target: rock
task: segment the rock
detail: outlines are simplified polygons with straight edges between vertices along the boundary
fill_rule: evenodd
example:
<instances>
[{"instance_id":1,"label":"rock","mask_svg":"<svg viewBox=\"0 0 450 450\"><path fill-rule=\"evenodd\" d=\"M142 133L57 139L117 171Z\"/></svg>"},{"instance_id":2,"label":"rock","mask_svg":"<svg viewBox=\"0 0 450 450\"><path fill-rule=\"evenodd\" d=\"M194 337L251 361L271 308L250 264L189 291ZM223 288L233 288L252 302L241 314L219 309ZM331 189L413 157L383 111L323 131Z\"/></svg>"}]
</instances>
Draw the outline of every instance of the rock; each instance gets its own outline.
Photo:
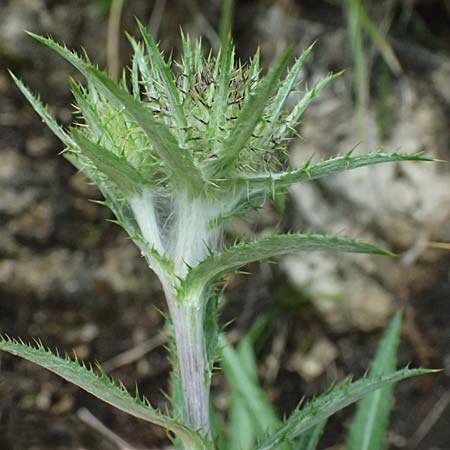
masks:
<instances>
[{"instance_id":1,"label":"rock","mask_svg":"<svg viewBox=\"0 0 450 450\"><path fill-rule=\"evenodd\" d=\"M352 256L336 257L319 253L310 253L312 254L299 256L295 255L284 258L281 265L293 286L312 298L313 305L333 332L344 332L356 329L366 331L370 331L384 326L393 312L394 304L394 296L364 273L354 268L352 262Z\"/></svg>"},{"instance_id":2,"label":"rock","mask_svg":"<svg viewBox=\"0 0 450 450\"><path fill-rule=\"evenodd\" d=\"M54 214L52 205L48 201L44 201L39 203L19 217L9 223L8 229L16 236L20 238L37 242L43 244L50 242L55 226Z\"/></svg>"},{"instance_id":3,"label":"rock","mask_svg":"<svg viewBox=\"0 0 450 450\"><path fill-rule=\"evenodd\" d=\"M93 292L92 274L86 263L84 254L78 251L72 252L66 249L54 249L43 254L35 255L24 252L20 255L20 259L5 259L0 262L0 287L3 291L13 293L21 297L28 297L44 300L51 298L62 300L66 298L77 298Z\"/></svg>"},{"instance_id":4,"label":"rock","mask_svg":"<svg viewBox=\"0 0 450 450\"><path fill-rule=\"evenodd\" d=\"M149 285L143 281L145 276L145 272L149 270L144 259L139 256L139 252L134 245L124 237L119 239L115 244L105 250L102 264L95 270L94 277L97 285L118 294L139 294L144 295L148 293Z\"/></svg>"},{"instance_id":5,"label":"rock","mask_svg":"<svg viewBox=\"0 0 450 450\"><path fill-rule=\"evenodd\" d=\"M448 226L450 197L448 165L436 163L404 162L365 167L322 178L315 182L296 185L291 188L292 202L294 208L292 228L296 229L344 235L375 243L403 254L417 247L420 251L408 265L401 259L394 260L372 256L355 256L305 255L286 258L282 264L294 286L309 293L315 300L314 304L332 330L343 331L352 328L369 330L385 325L395 304L396 293L405 291L413 278L416 286L426 285L430 277L429 270L420 270L420 264L438 260L440 254L426 245L428 241L448 242L449 236ZM443 152L448 146L450 135L447 119L440 100L431 94L430 89L413 78L400 84L402 98L392 95L390 101L397 115L392 117L389 140L382 147L387 151L416 152L426 149L429 156L448 159ZM313 154L315 162L348 151L361 139L357 134L356 121L348 89L344 86L337 103L332 90L327 89L307 111L302 129L307 145L300 141L292 148L291 161L294 166L299 166ZM354 153L380 148L374 110L369 110L367 117L367 127L363 144Z\"/></svg>"},{"instance_id":6,"label":"rock","mask_svg":"<svg viewBox=\"0 0 450 450\"><path fill-rule=\"evenodd\" d=\"M16 240L9 234L2 232L0 235L0 257L5 258L12 258L16 256L20 252L21 248Z\"/></svg>"},{"instance_id":7,"label":"rock","mask_svg":"<svg viewBox=\"0 0 450 450\"><path fill-rule=\"evenodd\" d=\"M54 142L49 136L45 135L40 135L36 136L32 136L26 140L26 149L28 154L32 157L36 157L41 158L49 155L54 147Z\"/></svg>"},{"instance_id":8,"label":"rock","mask_svg":"<svg viewBox=\"0 0 450 450\"><path fill-rule=\"evenodd\" d=\"M324 373L329 365L337 358L338 352L335 346L326 338L321 338L314 342L312 347L307 353L297 352L293 353L288 363L288 369L297 372L306 381L312 381Z\"/></svg>"},{"instance_id":9,"label":"rock","mask_svg":"<svg viewBox=\"0 0 450 450\"><path fill-rule=\"evenodd\" d=\"M31 50L29 44L29 38L23 30L33 30L41 12L46 10L43 0L8 0L6 4L2 4L2 13L0 16L0 49L3 52L11 52L10 57L28 59L31 55Z\"/></svg>"},{"instance_id":10,"label":"rock","mask_svg":"<svg viewBox=\"0 0 450 450\"><path fill-rule=\"evenodd\" d=\"M59 173L58 167L59 161L55 159L45 159L34 161L30 158L25 156L19 152L17 148L6 148L2 150L2 163L0 166L0 187L3 189L18 189L22 190L34 187L39 188L51 186L58 177Z\"/></svg>"},{"instance_id":11,"label":"rock","mask_svg":"<svg viewBox=\"0 0 450 450\"><path fill-rule=\"evenodd\" d=\"M35 189L31 188L19 190L5 186L2 191L2 193L0 196L0 214L8 216L16 216L22 213L28 209L33 203L37 197L38 193Z\"/></svg>"},{"instance_id":12,"label":"rock","mask_svg":"<svg viewBox=\"0 0 450 450\"><path fill-rule=\"evenodd\" d=\"M6 149L2 149L2 163L0 166L0 185L9 188L16 187L14 186L25 184L27 180L31 177L32 170L30 162L15 149L8 148Z\"/></svg>"},{"instance_id":13,"label":"rock","mask_svg":"<svg viewBox=\"0 0 450 450\"><path fill-rule=\"evenodd\" d=\"M432 225L448 220L448 205L450 201L449 176L448 171L438 163L425 163L405 162L365 167L320 179L320 206L317 199L303 199L300 187L292 190L296 203L305 204L301 210L303 220L317 224L326 224L327 230L332 223L355 223L359 228L378 227L382 236L392 247L406 249L415 243L419 230L432 229L432 237L436 241L443 228ZM396 106L400 112L391 125L390 139L382 146L388 151L399 151L413 153L426 149L429 156L443 157L440 150L446 148L450 135L447 122L440 103L421 87L420 83L412 81L402 86L404 101ZM323 104L331 101L326 95L324 101L320 100L308 110L302 131L308 143L308 153L304 149L304 145L299 144L293 148L292 161L296 166L313 154L317 155L315 161L350 150L360 139L355 132L356 119L350 109L352 105L344 101L337 112L323 114ZM362 146L373 151L380 146L375 132L377 128L374 110L368 113L368 133ZM330 221L330 214L336 220Z\"/></svg>"}]
</instances>

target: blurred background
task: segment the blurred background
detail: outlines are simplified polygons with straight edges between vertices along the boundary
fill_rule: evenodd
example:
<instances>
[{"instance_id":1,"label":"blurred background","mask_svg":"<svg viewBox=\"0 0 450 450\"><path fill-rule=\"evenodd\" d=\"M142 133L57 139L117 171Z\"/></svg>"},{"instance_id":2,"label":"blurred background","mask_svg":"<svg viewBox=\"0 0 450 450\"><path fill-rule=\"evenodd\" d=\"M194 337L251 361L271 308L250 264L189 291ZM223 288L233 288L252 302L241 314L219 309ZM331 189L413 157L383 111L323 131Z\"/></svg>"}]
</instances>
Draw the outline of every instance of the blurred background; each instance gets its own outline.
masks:
<instances>
[{"instance_id":1,"label":"blurred background","mask_svg":"<svg viewBox=\"0 0 450 450\"><path fill-rule=\"evenodd\" d=\"M108 221L111 213L89 199L99 199L99 193L58 154L63 148L12 84L6 68L21 76L34 91L39 93L62 124L69 125L74 118L67 78L76 75L62 59L27 36L23 30L49 35L75 49L85 49L93 61L116 77L129 62L130 49L123 31L136 34L135 16L145 23L164 48L178 57L180 26L193 36L202 36L206 51L219 45L221 6L220 0L0 0L0 330L12 336L35 337L63 352L75 350L80 358L103 363L107 371L133 390L136 382L153 403L164 408L168 366L161 310L165 310L161 288L121 229ZM348 374L362 375L369 362L382 330L395 309L404 309L404 324L399 363L444 368L442 373L398 384L389 441L391 450L448 450L450 446L450 243L450 173L448 163L406 163L364 168L293 188L285 204L268 205L248 220L236 221L229 229L229 236L258 235L278 226L285 230L332 232L370 240L399 253L394 259L360 255L300 255L283 258L278 265L263 263L247 268L252 275L229 277L222 303L222 320L235 340L258 322L263 330L257 342L261 381L280 413L288 413L302 396L310 396ZM289 154L294 167L312 157L317 160L351 150L422 151L443 161L450 158L450 0L242 0L236 2L231 22L238 54L245 62L259 45L265 67L287 44L296 44L296 54L314 41L318 42L303 72L303 86L311 85L330 71L346 70L310 107ZM24 361L2 354L0 358L0 450L93 450L126 449L113 431L138 448L159 449L169 445L164 432L113 410L61 379ZM332 417L320 448L339 450L352 409ZM213 381L217 409L226 411L228 399L223 378L219 372Z\"/></svg>"}]
</instances>

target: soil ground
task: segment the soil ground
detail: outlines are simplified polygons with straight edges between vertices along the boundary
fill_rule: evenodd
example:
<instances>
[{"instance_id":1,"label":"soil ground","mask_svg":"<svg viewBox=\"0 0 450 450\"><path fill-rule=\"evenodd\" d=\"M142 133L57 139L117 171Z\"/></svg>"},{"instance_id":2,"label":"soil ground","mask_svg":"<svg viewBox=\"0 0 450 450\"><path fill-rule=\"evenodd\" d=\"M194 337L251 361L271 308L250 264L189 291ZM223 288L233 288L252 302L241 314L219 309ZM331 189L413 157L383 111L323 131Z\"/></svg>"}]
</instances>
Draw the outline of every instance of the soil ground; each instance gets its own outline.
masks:
<instances>
[{"instance_id":1,"label":"soil ground","mask_svg":"<svg viewBox=\"0 0 450 450\"><path fill-rule=\"evenodd\" d=\"M11 82L5 69L10 68L46 100L59 121L67 125L73 118L67 79L72 69L24 34L23 29L52 35L72 48L85 47L91 58L104 68L106 59L109 1L0 0L0 331L27 340L35 336L52 348L75 353L81 358L109 364L110 372L133 390L135 382L156 406L164 406L168 371L167 355L158 336L165 323L159 311L165 308L160 287L120 228L108 222L110 213L88 199L99 198L97 191L60 156L61 145L46 129ZM368 284L395 301L380 318L379 311L365 313L363 319L336 326L312 295L298 287L290 269L266 264L249 268L253 275L230 278L222 312L223 322L233 321L228 330L236 335L244 333L260 313L273 317L257 350L262 382L281 414L290 412L302 396L310 396L325 389L334 380L349 374L361 375L366 368L391 310L403 308L405 319L399 363L443 368L443 372L398 384L390 437L390 450L450 450L450 283L449 279L450 253L422 245L421 236L427 241L450 241L450 204L443 201L423 219L396 214L392 222L372 219L365 229L403 255L395 270L388 266L373 270L354 259L349 262ZM0 355L0 450L111 450L118 446L79 418L80 408L84 408L136 448L159 449L169 445L164 432L119 413L40 368L7 355ZM391 79L393 95L408 79L424 108L427 103L434 128L428 131L429 116L425 112L418 133L429 136L433 151L442 159L450 159L449 119L450 13L448 1L399 1L380 3L392 5L392 44L404 71ZM238 53L245 60L259 44L266 63L289 42L319 40L317 54L304 75L311 81L319 73L351 66L352 60L346 39L345 21L339 2L323 1L239 1L233 26ZM205 36L207 45L215 45L219 11L218 1L191 0L160 2L127 0L122 16L121 28L135 33L134 15L151 26L166 49L178 47L178 27ZM352 110L351 68L339 86L312 112L313 128L305 117L305 140L329 145L320 121L329 104ZM321 194L326 204L357 222L371 207L359 204L348 192L354 190L350 180L345 187L315 183L311 195ZM320 449L340 449L352 411L347 410L331 418ZM450 193L449 167L440 167L420 187L427 192L426 205ZM301 211L301 201L292 192L282 224L287 228L313 227L314 219ZM309 355L317 342L326 342L334 356L326 363L322 351L313 362L326 366L316 373L308 372L297 360ZM143 356L128 362L112 360L118 355L143 344L154 348ZM281 220L271 207L250 232L262 230ZM223 379L218 374L214 388L218 408L225 408L227 400ZM122 38L116 64L127 64L130 49ZM381 96L377 75L371 79L372 108ZM386 100L391 115L399 115L395 98ZM371 59L374 74L382 64L379 55ZM342 125L338 119L336 128L356 128L355 120ZM384 11L379 5L370 12L377 18ZM237 233L248 224L237 224L229 233ZM332 153L340 138L333 134ZM413 236L404 242L401 229ZM396 125L386 132L395 136ZM372 126L379 131L382 121ZM323 220L333 222L325 213Z\"/></svg>"}]
</instances>

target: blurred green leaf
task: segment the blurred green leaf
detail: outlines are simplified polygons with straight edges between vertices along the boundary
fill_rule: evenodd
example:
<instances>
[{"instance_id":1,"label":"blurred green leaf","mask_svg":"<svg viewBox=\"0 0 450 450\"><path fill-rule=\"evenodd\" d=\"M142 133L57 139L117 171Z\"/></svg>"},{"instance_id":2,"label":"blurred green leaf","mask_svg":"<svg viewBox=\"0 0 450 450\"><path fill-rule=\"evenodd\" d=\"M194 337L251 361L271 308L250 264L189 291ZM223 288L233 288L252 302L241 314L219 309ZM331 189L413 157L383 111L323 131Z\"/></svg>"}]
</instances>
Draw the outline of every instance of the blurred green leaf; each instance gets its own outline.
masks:
<instances>
[{"instance_id":1,"label":"blurred green leaf","mask_svg":"<svg viewBox=\"0 0 450 450\"><path fill-rule=\"evenodd\" d=\"M356 415L350 427L346 450L385 450L387 443L386 438L389 418L392 404L394 384L390 384L368 395L358 402ZM401 326L401 314L397 313L391 321L386 330L384 336L379 345L376 354L369 371L369 378L376 378L393 372L396 367L396 356L398 348Z\"/></svg>"}]
</instances>

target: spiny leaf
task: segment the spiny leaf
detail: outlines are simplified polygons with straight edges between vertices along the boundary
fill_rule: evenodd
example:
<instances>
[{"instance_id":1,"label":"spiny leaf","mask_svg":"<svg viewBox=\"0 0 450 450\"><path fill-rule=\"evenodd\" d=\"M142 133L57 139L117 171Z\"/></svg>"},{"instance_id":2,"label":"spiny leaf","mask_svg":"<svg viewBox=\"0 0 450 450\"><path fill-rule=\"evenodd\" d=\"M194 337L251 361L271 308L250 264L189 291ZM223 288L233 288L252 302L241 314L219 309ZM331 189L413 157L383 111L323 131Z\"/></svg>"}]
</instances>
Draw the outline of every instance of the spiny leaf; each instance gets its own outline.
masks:
<instances>
[{"instance_id":1,"label":"spiny leaf","mask_svg":"<svg viewBox=\"0 0 450 450\"><path fill-rule=\"evenodd\" d=\"M376 391L368 395L358 402L357 411L351 426L346 448L348 450L385 450L386 446L386 436L392 401L394 385L391 384ZM369 378L381 376L394 371L396 364L396 355L398 347L401 324L401 314L397 313L388 326L369 370Z\"/></svg>"},{"instance_id":2,"label":"spiny leaf","mask_svg":"<svg viewBox=\"0 0 450 450\"><path fill-rule=\"evenodd\" d=\"M56 355L39 343L35 347L4 336L0 338L0 349L23 358L49 370L68 381L78 386L101 400L133 416L154 424L162 426L176 434L182 439L187 448L192 448L198 450L211 450L210 445L196 433L174 419L164 415L151 407L147 401L139 396L132 396L122 385L118 385L101 370L96 371L91 367L77 360L73 361L67 357L63 358Z\"/></svg>"},{"instance_id":3,"label":"spiny leaf","mask_svg":"<svg viewBox=\"0 0 450 450\"><path fill-rule=\"evenodd\" d=\"M139 174L130 166L131 170L127 170L129 165L126 161L119 160L119 158L105 149L101 148L97 151L93 152L94 143L84 146L83 154L89 158L93 162L98 169L107 175L112 181L119 182L126 181L118 174L122 171L124 176L128 171L128 181L122 186L130 192L137 190L140 178ZM58 138L68 147L72 150L77 150L80 144L80 139L83 139L84 143L89 142L80 132L76 132L78 139L78 143L74 134L71 135L60 126L39 99L10 71L13 80L42 119ZM76 161L77 155L65 151L64 156L69 159L79 169L83 171L87 170L85 166ZM90 178L94 179L100 189L103 183L93 172L88 170ZM72 86L77 99L82 99L82 94L77 85L73 84ZM88 106L82 101L80 107ZM89 112L83 108L85 113L89 116ZM90 118L95 121L95 115ZM97 132L101 133L100 128Z\"/></svg>"},{"instance_id":4,"label":"spiny leaf","mask_svg":"<svg viewBox=\"0 0 450 450\"><path fill-rule=\"evenodd\" d=\"M305 61L311 52L314 44L305 49L289 70L287 75L280 87L276 95L270 108L270 112L266 119L267 123L262 137L260 143L262 146L266 145L271 133L272 127L279 119L280 115L289 95L293 90L297 82L297 79L301 69Z\"/></svg>"},{"instance_id":5,"label":"spiny leaf","mask_svg":"<svg viewBox=\"0 0 450 450\"><path fill-rule=\"evenodd\" d=\"M281 74L287 65L293 49L289 48L282 53L277 62L272 68L244 105L242 112L240 113L235 125L229 136L224 143L219 153L219 159L214 164L214 168L220 169L223 168L232 168L242 149L246 144L251 136L278 82Z\"/></svg>"},{"instance_id":6,"label":"spiny leaf","mask_svg":"<svg viewBox=\"0 0 450 450\"><path fill-rule=\"evenodd\" d=\"M142 178L140 174L132 165L128 163L126 159L118 156L98 144L92 142L79 130L73 128L71 136L77 144L82 154L92 161L93 164L121 189L128 195L139 194L146 183Z\"/></svg>"},{"instance_id":7,"label":"spiny leaf","mask_svg":"<svg viewBox=\"0 0 450 450\"><path fill-rule=\"evenodd\" d=\"M149 258L153 268L157 273L160 273L156 269L159 267L164 272L167 277L174 277L174 272L173 261L166 256L161 254L158 250L147 241L144 238L139 231L135 231L124 226L129 236L148 258Z\"/></svg>"},{"instance_id":8,"label":"spiny leaf","mask_svg":"<svg viewBox=\"0 0 450 450\"><path fill-rule=\"evenodd\" d=\"M219 73L216 87L217 93L215 96L209 128L210 133L214 133L217 132L217 128L222 125L222 124L225 119L228 103L229 84L231 79L234 66L234 51L231 39L227 39L226 43L222 47L220 51L218 62Z\"/></svg>"},{"instance_id":9,"label":"spiny leaf","mask_svg":"<svg viewBox=\"0 0 450 450\"><path fill-rule=\"evenodd\" d=\"M358 253L369 253L383 255L391 255L393 254L376 246L365 242L337 236L314 234L288 234L286 235L275 235L249 242L244 242L230 247L224 250L219 254L212 254L190 270L182 285L184 290L202 288L212 280L252 262L279 256L296 253L302 251L342 251Z\"/></svg>"},{"instance_id":10,"label":"spiny leaf","mask_svg":"<svg viewBox=\"0 0 450 450\"><path fill-rule=\"evenodd\" d=\"M285 124L279 129L278 135L281 136L289 132L297 126L300 119L304 112L321 90L328 86L332 81L342 74L342 72L337 73L332 73L328 74L325 78L316 83L312 89L306 91L302 98L295 106L291 112L285 120Z\"/></svg>"},{"instance_id":11,"label":"spiny leaf","mask_svg":"<svg viewBox=\"0 0 450 450\"><path fill-rule=\"evenodd\" d=\"M141 90L140 85L140 77L139 60L139 56L138 52L135 51L132 58L132 65L130 70L131 76L132 89L133 95L136 99L140 99L140 94Z\"/></svg>"},{"instance_id":12,"label":"spiny leaf","mask_svg":"<svg viewBox=\"0 0 450 450\"><path fill-rule=\"evenodd\" d=\"M71 51L64 46L57 43L53 39L38 35L31 32L26 32L33 38L47 46L59 54L71 64L78 70L87 78L87 68L91 64L86 62L78 56L75 52Z\"/></svg>"},{"instance_id":13,"label":"spiny leaf","mask_svg":"<svg viewBox=\"0 0 450 450\"><path fill-rule=\"evenodd\" d=\"M70 80L71 89L78 107L90 129L92 130L97 141L101 141L103 139L107 141L108 146L114 146L113 138L102 122L102 120L99 116L93 105L86 97L86 95L82 88L72 80Z\"/></svg>"},{"instance_id":14,"label":"spiny leaf","mask_svg":"<svg viewBox=\"0 0 450 450\"><path fill-rule=\"evenodd\" d=\"M254 193L256 194L243 195L239 196L237 201L230 202L229 209L225 211L221 214L212 220L209 225L212 229L218 226L223 226L223 224L231 220L239 218L243 218L246 213L251 210L257 210L261 208L261 193Z\"/></svg>"},{"instance_id":15,"label":"spiny leaf","mask_svg":"<svg viewBox=\"0 0 450 450\"><path fill-rule=\"evenodd\" d=\"M9 71L10 75L17 86L27 99L34 109L55 135L68 147L76 147L76 145L66 131L58 124L53 116L49 112L42 102L30 91L28 87L24 85L22 81L15 76L13 72Z\"/></svg>"},{"instance_id":16,"label":"spiny leaf","mask_svg":"<svg viewBox=\"0 0 450 450\"><path fill-rule=\"evenodd\" d=\"M88 177L98 188L104 197L111 201L106 201L105 205L109 207L117 217L115 206L125 203L122 193L118 192L114 183L111 183L107 177L102 172L98 171L94 165L90 162L86 163L88 160L78 152L64 152L64 157L78 170Z\"/></svg>"},{"instance_id":17,"label":"spiny leaf","mask_svg":"<svg viewBox=\"0 0 450 450\"><path fill-rule=\"evenodd\" d=\"M172 182L188 187L192 191L199 193L204 189L203 177L199 169L196 167L191 155L188 151L179 147L175 138L165 124L153 118L152 113L139 101L122 89L111 79L105 74L94 68L88 68L88 72L95 81L98 88L121 104L125 108L124 112L137 122L144 131L155 150L163 161L171 177Z\"/></svg>"},{"instance_id":18,"label":"spiny leaf","mask_svg":"<svg viewBox=\"0 0 450 450\"><path fill-rule=\"evenodd\" d=\"M117 84L113 80L90 64L85 62L74 53L50 39L30 33L32 37L45 44L57 52L73 65L109 99L125 108L124 112L139 124L146 134L159 156L164 162L173 182L184 185L195 191L202 191L203 186L202 175L195 165L191 155L179 147L176 139L165 124L153 118L152 113L138 100Z\"/></svg>"},{"instance_id":19,"label":"spiny leaf","mask_svg":"<svg viewBox=\"0 0 450 450\"><path fill-rule=\"evenodd\" d=\"M132 80L135 97L139 99L141 95L135 95L141 91L140 84L140 78L144 86L145 93L150 100L152 96L156 96L156 92L155 81L152 77L152 73L147 59L145 56L142 44L134 39L131 35L127 34L127 38L132 46L134 52L133 59L133 73Z\"/></svg>"},{"instance_id":20,"label":"spiny leaf","mask_svg":"<svg viewBox=\"0 0 450 450\"><path fill-rule=\"evenodd\" d=\"M295 170L267 175L259 175L231 178L231 182L238 183L248 184L250 190L257 190L262 189L269 192L274 189L286 188L293 183L297 182L308 181L320 178L343 171L350 170L365 166L370 165L388 162L407 161L433 161L433 158L424 156L420 154L390 153L376 152L352 156L351 154L336 157L314 164L307 163L302 167Z\"/></svg>"},{"instance_id":21,"label":"spiny leaf","mask_svg":"<svg viewBox=\"0 0 450 450\"><path fill-rule=\"evenodd\" d=\"M182 43L182 71L183 69L182 78L183 76L182 87L184 92L188 91L191 85L192 80L193 64L193 55L190 37L189 34L185 36L182 30L180 30Z\"/></svg>"},{"instance_id":22,"label":"spiny leaf","mask_svg":"<svg viewBox=\"0 0 450 450\"><path fill-rule=\"evenodd\" d=\"M193 56L193 68L194 72L199 73L203 71L204 64L202 46L202 38L200 37L196 42L195 44Z\"/></svg>"},{"instance_id":23,"label":"spiny leaf","mask_svg":"<svg viewBox=\"0 0 450 450\"><path fill-rule=\"evenodd\" d=\"M176 86L170 67L163 58L158 47L151 36L146 30L144 26L138 21L140 32L144 40L150 59L151 64L155 71L159 76L160 81L171 110L176 120L179 131L185 129L187 126L186 118L183 109L179 91Z\"/></svg>"},{"instance_id":24,"label":"spiny leaf","mask_svg":"<svg viewBox=\"0 0 450 450\"><path fill-rule=\"evenodd\" d=\"M338 411L359 400L367 394L385 386L413 376L416 376L433 372L434 371L423 369L410 369L406 368L388 375L370 378L363 378L353 383L348 381L340 384L336 386L329 391L319 396L301 408L296 409L288 419L273 433L268 436L255 450L275 450L284 443L294 439L306 431L319 424Z\"/></svg>"},{"instance_id":25,"label":"spiny leaf","mask_svg":"<svg viewBox=\"0 0 450 450\"><path fill-rule=\"evenodd\" d=\"M260 66L260 49L258 48L255 54L251 60L250 65L248 71L247 79L245 83L245 88L244 90L246 98L252 93L254 88L254 84L259 80Z\"/></svg>"}]
</instances>

